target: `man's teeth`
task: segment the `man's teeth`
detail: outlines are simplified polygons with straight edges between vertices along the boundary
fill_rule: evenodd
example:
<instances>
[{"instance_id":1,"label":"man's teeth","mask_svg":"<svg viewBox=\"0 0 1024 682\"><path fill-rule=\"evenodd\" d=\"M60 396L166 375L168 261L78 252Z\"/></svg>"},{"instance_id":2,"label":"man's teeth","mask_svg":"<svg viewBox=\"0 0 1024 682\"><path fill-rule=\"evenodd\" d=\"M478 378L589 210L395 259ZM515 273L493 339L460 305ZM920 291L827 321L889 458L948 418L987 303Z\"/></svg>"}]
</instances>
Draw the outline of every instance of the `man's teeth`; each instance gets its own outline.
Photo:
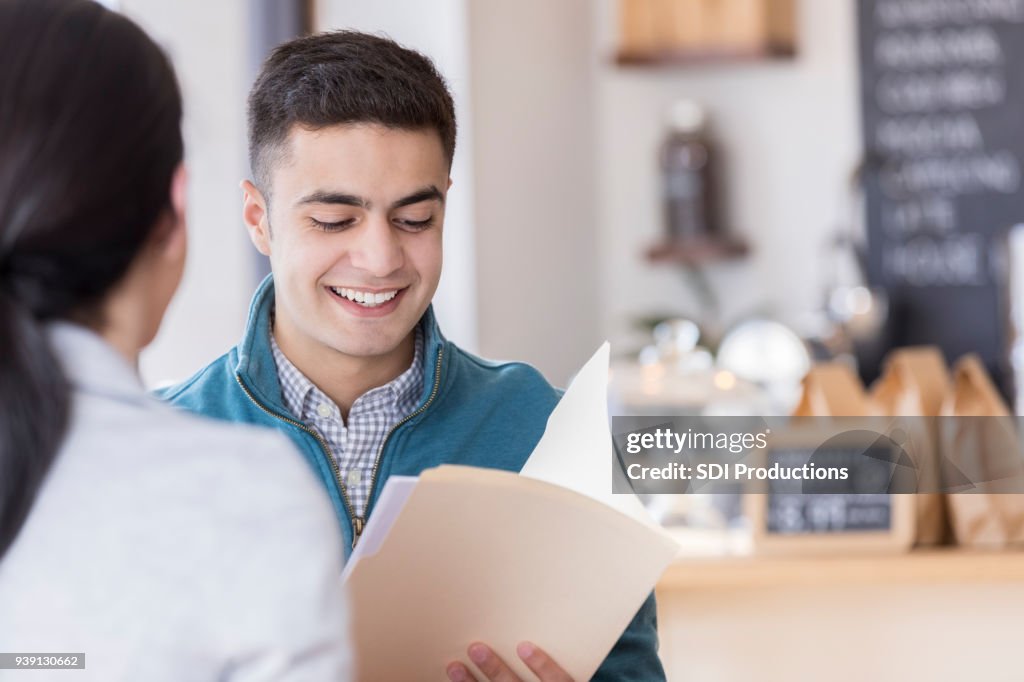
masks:
<instances>
[{"instance_id":1,"label":"man's teeth","mask_svg":"<svg viewBox=\"0 0 1024 682\"><path fill-rule=\"evenodd\" d=\"M332 291L338 295L360 304L365 307L376 307L393 299L397 295L398 290L377 293L371 292L366 292L345 288L331 287Z\"/></svg>"}]
</instances>

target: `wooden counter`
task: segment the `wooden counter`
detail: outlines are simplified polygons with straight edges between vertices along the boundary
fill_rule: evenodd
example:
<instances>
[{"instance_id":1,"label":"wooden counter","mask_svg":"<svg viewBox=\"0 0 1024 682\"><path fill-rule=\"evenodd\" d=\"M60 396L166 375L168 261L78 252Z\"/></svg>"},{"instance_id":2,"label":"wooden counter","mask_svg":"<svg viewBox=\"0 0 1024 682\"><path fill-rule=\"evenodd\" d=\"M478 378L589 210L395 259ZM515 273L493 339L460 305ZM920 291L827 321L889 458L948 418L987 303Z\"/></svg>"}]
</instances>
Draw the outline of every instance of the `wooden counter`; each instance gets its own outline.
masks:
<instances>
[{"instance_id":1,"label":"wooden counter","mask_svg":"<svg viewBox=\"0 0 1024 682\"><path fill-rule=\"evenodd\" d=\"M938 549L893 555L827 556L768 556L709 559L680 559L668 569L657 586L660 650L670 681L729 682L771 681L788 682L885 682L1024 679L1024 665L1019 659L1024 603L1024 552L990 552Z\"/></svg>"},{"instance_id":2,"label":"wooden counter","mask_svg":"<svg viewBox=\"0 0 1024 682\"><path fill-rule=\"evenodd\" d=\"M805 586L831 586L951 583L987 583L1024 582L1024 551L1008 552L987 552L945 548L890 555L794 557L745 557L680 559L668 569L659 582L659 592L722 588Z\"/></svg>"}]
</instances>

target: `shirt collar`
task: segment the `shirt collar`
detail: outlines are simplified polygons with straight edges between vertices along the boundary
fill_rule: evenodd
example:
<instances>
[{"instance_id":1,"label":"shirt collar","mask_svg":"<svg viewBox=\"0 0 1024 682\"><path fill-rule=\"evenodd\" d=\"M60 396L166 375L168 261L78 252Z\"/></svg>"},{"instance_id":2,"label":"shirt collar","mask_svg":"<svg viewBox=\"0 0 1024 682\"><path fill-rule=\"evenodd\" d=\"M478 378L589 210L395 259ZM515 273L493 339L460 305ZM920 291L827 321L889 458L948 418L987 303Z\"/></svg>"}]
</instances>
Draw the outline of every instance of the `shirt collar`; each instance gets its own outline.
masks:
<instances>
[{"instance_id":1,"label":"shirt collar","mask_svg":"<svg viewBox=\"0 0 1024 682\"><path fill-rule=\"evenodd\" d=\"M144 400L146 395L136 369L98 334L82 326L63 321L46 322L46 335L68 381L77 389L109 396Z\"/></svg>"},{"instance_id":2,"label":"shirt collar","mask_svg":"<svg viewBox=\"0 0 1024 682\"><path fill-rule=\"evenodd\" d=\"M414 356L413 361L408 369L391 382L386 385L395 403L401 405L411 405L410 412L415 406L422 390L423 376L423 333L419 325L415 328L414 349Z\"/></svg>"},{"instance_id":3,"label":"shirt collar","mask_svg":"<svg viewBox=\"0 0 1024 682\"><path fill-rule=\"evenodd\" d=\"M272 332L269 332L270 342L274 360L276 364L284 402L293 415L303 418L303 407L306 397L314 387L313 383L302 373L291 362L282 352Z\"/></svg>"}]
</instances>

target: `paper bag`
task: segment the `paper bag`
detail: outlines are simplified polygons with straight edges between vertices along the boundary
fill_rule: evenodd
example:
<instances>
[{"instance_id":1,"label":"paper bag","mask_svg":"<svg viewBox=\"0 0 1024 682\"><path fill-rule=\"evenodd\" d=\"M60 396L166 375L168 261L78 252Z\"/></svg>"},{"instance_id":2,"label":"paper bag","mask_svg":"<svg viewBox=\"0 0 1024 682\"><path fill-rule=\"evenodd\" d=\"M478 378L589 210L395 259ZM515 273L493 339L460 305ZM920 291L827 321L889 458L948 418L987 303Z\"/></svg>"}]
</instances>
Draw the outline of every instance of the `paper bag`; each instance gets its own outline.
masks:
<instances>
[{"instance_id":1,"label":"paper bag","mask_svg":"<svg viewBox=\"0 0 1024 682\"><path fill-rule=\"evenodd\" d=\"M872 404L855 372L847 365L836 362L815 364L804 378L801 398L793 414L794 417L867 416L876 414L877 410Z\"/></svg>"},{"instance_id":2,"label":"paper bag","mask_svg":"<svg viewBox=\"0 0 1024 682\"><path fill-rule=\"evenodd\" d=\"M911 347L892 351L886 359L883 374L871 387L870 396L875 406L887 416L924 417L905 421L905 430L909 446L906 450L913 459L918 476L918 489L924 491L915 494L915 514L917 519L915 544L919 546L941 544L949 538L949 524L943 496L938 492L940 488L937 418L950 387L950 382L943 355L936 347Z\"/></svg>"},{"instance_id":3,"label":"paper bag","mask_svg":"<svg viewBox=\"0 0 1024 682\"><path fill-rule=\"evenodd\" d=\"M967 355L954 365L952 390L943 406L942 414L954 419L943 419L940 428L940 447L944 460L941 472L945 489L981 489L977 492L950 493L948 497L951 524L958 544L980 548L1000 548L1024 544L1024 494L1019 493L1024 470L1018 437L1011 415L977 355Z\"/></svg>"}]
</instances>

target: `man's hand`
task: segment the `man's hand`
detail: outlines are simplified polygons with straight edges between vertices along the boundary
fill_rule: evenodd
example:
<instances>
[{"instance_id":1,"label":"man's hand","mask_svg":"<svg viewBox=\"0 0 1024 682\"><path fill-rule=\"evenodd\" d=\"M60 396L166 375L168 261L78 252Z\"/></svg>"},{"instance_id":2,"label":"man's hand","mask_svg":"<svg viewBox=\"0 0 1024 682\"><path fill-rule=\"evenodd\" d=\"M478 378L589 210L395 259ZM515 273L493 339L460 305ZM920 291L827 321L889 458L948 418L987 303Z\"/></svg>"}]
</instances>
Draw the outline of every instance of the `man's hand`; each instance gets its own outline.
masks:
<instances>
[{"instance_id":1,"label":"man's hand","mask_svg":"<svg viewBox=\"0 0 1024 682\"><path fill-rule=\"evenodd\" d=\"M517 647L517 654L541 682L573 682L572 678L546 653L529 642L522 642ZM478 642L470 645L467 651L469 657L484 674L489 682L523 682L519 676L492 650L486 645ZM453 662L445 669L451 682L479 682L465 665L460 662Z\"/></svg>"}]
</instances>

